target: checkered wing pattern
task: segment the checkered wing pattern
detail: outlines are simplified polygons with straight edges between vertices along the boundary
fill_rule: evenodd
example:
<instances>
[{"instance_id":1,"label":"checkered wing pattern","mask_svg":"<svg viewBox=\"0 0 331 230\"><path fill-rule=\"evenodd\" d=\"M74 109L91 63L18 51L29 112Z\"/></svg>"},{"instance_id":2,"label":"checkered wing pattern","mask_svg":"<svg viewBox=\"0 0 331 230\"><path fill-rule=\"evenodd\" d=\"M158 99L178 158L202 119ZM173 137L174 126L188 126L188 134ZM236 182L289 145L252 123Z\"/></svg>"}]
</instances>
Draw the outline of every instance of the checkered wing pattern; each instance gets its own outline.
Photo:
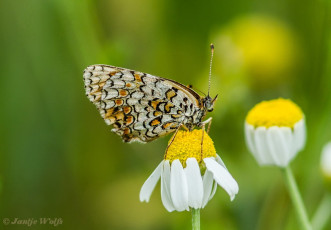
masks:
<instances>
[{"instance_id":1,"label":"checkered wing pattern","mask_svg":"<svg viewBox=\"0 0 331 230\"><path fill-rule=\"evenodd\" d=\"M193 124L196 115L203 108L200 96L197 93L181 84L171 80L158 77L148 74L123 68L106 65L91 65L84 70L84 78L86 93L89 99L97 108L107 124L113 126L112 131L121 136L125 142L130 142L134 141L147 142L151 141L174 131L182 124L185 125Z\"/></svg>"}]
</instances>

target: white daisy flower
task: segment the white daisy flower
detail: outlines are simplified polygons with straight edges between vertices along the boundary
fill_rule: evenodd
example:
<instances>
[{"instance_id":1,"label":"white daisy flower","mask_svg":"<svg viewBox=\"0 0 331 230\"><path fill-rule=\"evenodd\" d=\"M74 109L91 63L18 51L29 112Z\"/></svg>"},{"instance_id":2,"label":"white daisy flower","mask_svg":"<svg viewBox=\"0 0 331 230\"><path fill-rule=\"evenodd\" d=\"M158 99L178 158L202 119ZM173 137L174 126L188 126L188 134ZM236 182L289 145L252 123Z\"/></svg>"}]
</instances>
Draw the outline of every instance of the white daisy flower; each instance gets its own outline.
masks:
<instances>
[{"instance_id":1,"label":"white daisy flower","mask_svg":"<svg viewBox=\"0 0 331 230\"><path fill-rule=\"evenodd\" d=\"M286 167L289 163L297 154L300 151L304 148L306 140L306 130L304 114L299 107L290 100L280 98L275 100L265 101L258 104L252 109L249 112L246 118L245 127L245 136L247 145L250 151L260 165L275 165L281 167Z\"/></svg>"},{"instance_id":2,"label":"white daisy flower","mask_svg":"<svg viewBox=\"0 0 331 230\"><path fill-rule=\"evenodd\" d=\"M322 173L325 178L327 181L331 181L331 142L328 142L323 148L321 158L321 162L320 162Z\"/></svg>"},{"instance_id":3,"label":"white daisy flower","mask_svg":"<svg viewBox=\"0 0 331 230\"><path fill-rule=\"evenodd\" d=\"M203 208L214 195L219 184L229 195L232 201L239 190L237 183L228 171L221 159L217 154L212 141L206 132L204 133L203 146L203 154L201 154L201 148L202 130L195 130L191 132L178 131L176 137L170 146L165 156L165 159L160 163L141 188L140 195L140 202L144 201L149 202L150 197L158 181L161 177L161 197L163 205L169 212L178 211L190 210L190 208L197 209Z\"/></svg>"}]
</instances>

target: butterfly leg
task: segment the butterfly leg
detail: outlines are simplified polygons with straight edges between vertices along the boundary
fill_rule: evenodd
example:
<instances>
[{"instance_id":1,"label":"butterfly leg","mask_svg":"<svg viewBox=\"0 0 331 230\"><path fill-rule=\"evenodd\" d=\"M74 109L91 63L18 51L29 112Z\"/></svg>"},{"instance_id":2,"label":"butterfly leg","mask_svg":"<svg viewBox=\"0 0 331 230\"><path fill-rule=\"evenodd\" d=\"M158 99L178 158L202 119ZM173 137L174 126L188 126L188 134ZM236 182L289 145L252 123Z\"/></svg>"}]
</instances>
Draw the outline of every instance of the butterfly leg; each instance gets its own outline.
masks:
<instances>
[{"instance_id":1,"label":"butterfly leg","mask_svg":"<svg viewBox=\"0 0 331 230\"><path fill-rule=\"evenodd\" d=\"M205 125L208 124L207 133L208 134L209 132L212 120L212 117L211 117L205 121L201 123L202 131L201 147L201 162L203 158L203 144L205 129Z\"/></svg>"},{"instance_id":2,"label":"butterfly leg","mask_svg":"<svg viewBox=\"0 0 331 230\"><path fill-rule=\"evenodd\" d=\"M190 131L189 128L188 128L184 125L181 126L187 131Z\"/></svg>"},{"instance_id":3,"label":"butterfly leg","mask_svg":"<svg viewBox=\"0 0 331 230\"><path fill-rule=\"evenodd\" d=\"M208 125L207 133L209 133L210 128L212 120L212 117L211 117L206 120L202 122L201 122L199 126L202 127L204 127L207 123Z\"/></svg>"},{"instance_id":4,"label":"butterfly leg","mask_svg":"<svg viewBox=\"0 0 331 230\"><path fill-rule=\"evenodd\" d=\"M176 130L175 133L172 138L170 142L167 146L166 151L164 158L165 159L166 159L168 150L171 145L173 142L179 130L182 126L182 123L180 123L180 124Z\"/></svg>"},{"instance_id":5,"label":"butterfly leg","mask_svg":"<svg viewBox=\"0 0 331 230\"><path fill-rule=\"evenodd\" d=\"M202 131L201 146L201 158L200 162L202 162L203 158L203 144L205 129L205 124L202 124Z\"/></svg>"},{"instance_id":6,"label":"butterfly leg","mask_svg":"<svg viewBox=\"0 0 331 230\"><path fill-rule=\"evenodd\" d=\"M207 129L207 133L209 133L212 121L212 117L211 117L207 120L209 120L208 128Z\"/></svg>"}]
</instances>

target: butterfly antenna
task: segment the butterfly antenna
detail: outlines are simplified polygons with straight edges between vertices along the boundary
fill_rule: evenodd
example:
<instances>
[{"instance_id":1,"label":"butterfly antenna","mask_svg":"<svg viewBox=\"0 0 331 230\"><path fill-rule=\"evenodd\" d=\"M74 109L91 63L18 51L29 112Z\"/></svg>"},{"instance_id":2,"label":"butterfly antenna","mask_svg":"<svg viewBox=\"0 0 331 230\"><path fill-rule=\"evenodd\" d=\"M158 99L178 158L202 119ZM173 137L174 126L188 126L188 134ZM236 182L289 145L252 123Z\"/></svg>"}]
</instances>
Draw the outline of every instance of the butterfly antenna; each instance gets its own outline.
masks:
<instances>
[{"instance_id":1,"label":"butterfly antenna","mask_svg":"<svg viewBox=\"0 0 331 230\"><path fill-rule=\"evenodd\" d=\"M214 52L214 46L211 42L210 49L211 47L211 54L210 65L209 74L209 78L208 93L208 97L209 95L211 83L211 76L212 64Z\"/></svg>"}]
</instances>

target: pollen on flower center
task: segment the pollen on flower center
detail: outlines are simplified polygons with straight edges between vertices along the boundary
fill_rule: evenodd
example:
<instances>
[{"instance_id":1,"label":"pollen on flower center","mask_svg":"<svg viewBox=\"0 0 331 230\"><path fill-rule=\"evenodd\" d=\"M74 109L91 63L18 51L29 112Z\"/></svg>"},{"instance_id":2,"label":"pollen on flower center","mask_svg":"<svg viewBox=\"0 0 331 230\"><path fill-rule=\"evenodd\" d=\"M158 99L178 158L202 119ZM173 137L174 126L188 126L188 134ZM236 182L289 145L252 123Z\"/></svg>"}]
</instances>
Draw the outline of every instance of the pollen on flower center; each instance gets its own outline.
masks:
<instances>
[{"instance_id":1,"label":"pollen on flower center","mask_svg":"<svg viewBox=\"0 0 331 230\"><path fill-rule=\"evenodd\" d=\"M165 156L165 160L169 160L171 162L174 160L179 159L184 167L188 158L196 158L199 164L203 158L212 157L216 157L216 151L212 140L206 132L204 132L203 139L203 151L201 155L201 153L202 129L200 130L193 130L192 132L179 130L174 140L171 144ZM170 144L171 138L169 142Z\"/></svg>"},{"instance_id":2,"label":"pollen on flower center","mask_svg":"<svg viewBox=\"0 0 331 230\"><path fill-rule=\"evenodd\" d=\"M289 99L278 98L280 99L276 99L268 101L264 101L258 104L250 110L246 118L246 122L251 125L255 127L262 126L266 127L277 126L281 127L284 126L293 128L295 124L303 118L303 113L299 107Z\"/></svg>"}]
</instances>

